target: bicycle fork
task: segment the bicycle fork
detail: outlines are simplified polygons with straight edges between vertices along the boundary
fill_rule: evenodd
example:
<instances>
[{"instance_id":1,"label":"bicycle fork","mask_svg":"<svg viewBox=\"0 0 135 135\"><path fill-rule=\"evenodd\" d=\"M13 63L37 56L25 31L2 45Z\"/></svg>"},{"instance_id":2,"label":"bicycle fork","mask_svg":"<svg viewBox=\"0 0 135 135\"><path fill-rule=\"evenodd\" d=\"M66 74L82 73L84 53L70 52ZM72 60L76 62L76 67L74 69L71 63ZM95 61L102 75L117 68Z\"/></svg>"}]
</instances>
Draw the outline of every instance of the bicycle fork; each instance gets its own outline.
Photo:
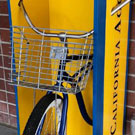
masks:
<instances>
[{"instance_id":1,"label":"bicycle fork","mask_svg":"<svg viewBox=\"0 0 135 135\"><path fill-rule=\"evenodd\" d=\"M62 114L60 126L59 135L65 135L65 131L66 127L67 117L68 103L68 95L63 93L63 103ZM66 60L60 60L60 62L58 74L57 81L59 81L55 84L58 86L61 86L62 85L63 75L64 71L66 67ZM62 42L66 42L68 40L65 38L60 38L60 39ZM68 44L64 43L64 47L66 47L67 49L67 45ZM68 52L68 48L67 50L66 56L67 58Z\"/></svg>"}]
</instances>

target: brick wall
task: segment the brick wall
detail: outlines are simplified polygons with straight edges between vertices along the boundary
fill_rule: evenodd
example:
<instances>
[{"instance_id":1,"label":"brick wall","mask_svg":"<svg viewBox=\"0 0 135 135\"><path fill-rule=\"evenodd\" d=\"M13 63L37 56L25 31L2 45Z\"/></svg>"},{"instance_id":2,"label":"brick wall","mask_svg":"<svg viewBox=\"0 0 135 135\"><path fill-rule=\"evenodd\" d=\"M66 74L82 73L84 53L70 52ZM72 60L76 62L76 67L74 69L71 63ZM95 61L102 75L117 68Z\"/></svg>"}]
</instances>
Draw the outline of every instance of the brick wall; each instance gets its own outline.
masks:
<instances>
[{"instance_id":1,"label":"brick wall","mask_svg":"<svg viewBox=\"0 0 135 135\"><path fill-rule=\"evenodd\" d=\"M135 0L133 0L132 3L131 17L130 26L130 38L129 53L129 64L128 69L129 67L128 72L128 84L127 99L127 105L126 109L127 113L126 116L127 114L126 119L127 117L126 124L126 134L129 135L130 135L130 121L133 116L134 114L135 116Z\"/></svg>"},{"instance_id":2,"label":"brick wall","mask_svg":"<svg viewBox=\"0 0 135 135\"><path fill-rule=\"evenodd\" d=\"M11 53L10 42L10 36L9 25L8 12L7 1L5 0L0 0L0 123L2 123L10 125L16 127L16 112L15 97L14 88L8 84L8 82L10 71L10 61L11 61L10 57L9 57Z\"/></svg>"},{"instance_id":3,"label":"brick wall","mask_svg":"<svg viewBox=\"0 0 135 135\"><path fill-rule=\"evenodd\" d=\"M10 58L6 57L9 55L10 55L10 39L8 13L7 3L6 0L0 0L0 121L1 123L5 123L12 126L16 126L16 120L15 101L15 96L13 87L8 85L7 80L9 76L9 72L8 68L10 67L9 61L10 63ZM131 13L132 15L130 23L131 27L130 38L129 57L129 64L128 83L127 102L127 111L126 130L126 134L129 135L130 129L130 121L132 117L135 113L135 0L133 0L132 5L132 11ZM2 67L6 67L8 69L3 69Z\"/></svg>"}]
</instances>

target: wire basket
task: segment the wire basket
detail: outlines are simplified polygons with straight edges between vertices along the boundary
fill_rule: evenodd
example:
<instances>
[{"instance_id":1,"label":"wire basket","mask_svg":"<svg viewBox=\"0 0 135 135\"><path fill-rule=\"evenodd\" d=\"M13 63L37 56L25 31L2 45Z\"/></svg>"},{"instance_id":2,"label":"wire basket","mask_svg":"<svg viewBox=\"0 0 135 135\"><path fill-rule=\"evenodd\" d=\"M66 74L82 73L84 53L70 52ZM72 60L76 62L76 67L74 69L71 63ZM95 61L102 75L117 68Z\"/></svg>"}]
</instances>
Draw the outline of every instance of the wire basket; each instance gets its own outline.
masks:
<instances>
[{"instance_id":1,"label":"wire basket","mask_svg":"<svg viewBox=\"0 0 135 135\"><path fill-rule=\"evenodd\" d=\"M92 68L93 46L93 35L82 38L67 38L67 34L74 35L79 35L85 32L79 31L60 30L50 29L39 29L40 31L51 33L60 33L59 38L54 36L47 37L34 32L32 30L30 27L23 27L15 26L11 28L13 29L12 38L13 43L12 48L11 80L11 84L24 87L45 90L50 91L54 91L68 93L77 93L85 88L87 83L88 77Z\"/></svg>"}]
</instances>

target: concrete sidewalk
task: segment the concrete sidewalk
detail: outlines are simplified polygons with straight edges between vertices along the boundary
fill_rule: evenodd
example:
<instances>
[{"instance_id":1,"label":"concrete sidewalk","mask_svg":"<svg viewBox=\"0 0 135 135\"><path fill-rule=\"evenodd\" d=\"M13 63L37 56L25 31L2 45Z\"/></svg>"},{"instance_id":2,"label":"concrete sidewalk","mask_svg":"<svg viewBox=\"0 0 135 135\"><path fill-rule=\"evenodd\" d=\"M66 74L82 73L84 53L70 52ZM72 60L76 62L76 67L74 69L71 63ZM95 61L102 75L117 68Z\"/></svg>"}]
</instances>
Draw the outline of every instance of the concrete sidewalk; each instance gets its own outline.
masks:
<instances>
[{"instance_id":1,"label":"concrete sidewalk","mask_svg":"<svg viewBox=\"0 0 135 135\"><path fill-rule=\"evenodd\" d=\"M1 125L0 126L0 135L17 135L17 130L13 128L7 126Z\"/></svg>"}]
</instances>

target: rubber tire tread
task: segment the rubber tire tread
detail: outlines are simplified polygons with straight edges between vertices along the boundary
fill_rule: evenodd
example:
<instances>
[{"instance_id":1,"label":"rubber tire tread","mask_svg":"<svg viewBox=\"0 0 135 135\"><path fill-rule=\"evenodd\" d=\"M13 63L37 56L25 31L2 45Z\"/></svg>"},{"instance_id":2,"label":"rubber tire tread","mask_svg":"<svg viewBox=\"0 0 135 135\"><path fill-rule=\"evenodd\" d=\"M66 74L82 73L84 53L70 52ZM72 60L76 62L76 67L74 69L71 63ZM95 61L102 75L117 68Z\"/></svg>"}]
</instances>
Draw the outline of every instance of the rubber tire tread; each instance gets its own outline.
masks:
<instances>
[{"instance_id":1,"label":"rubber tire tread","mask_svg":"<svg viewBox=\"0 0 135 135\"><path fill-rule=\"evenodd\" d=\"M35 133L39 124L40 121L44 113L48 107L55 99L55 94L49 94L44 96L40 99L40 100L36 105L33 110L28 120L24 130L23 133L23 135L35 135ZM57 94L57 99L62 99L62 97L58 95Z\"/></svg>"}]
</instances>

